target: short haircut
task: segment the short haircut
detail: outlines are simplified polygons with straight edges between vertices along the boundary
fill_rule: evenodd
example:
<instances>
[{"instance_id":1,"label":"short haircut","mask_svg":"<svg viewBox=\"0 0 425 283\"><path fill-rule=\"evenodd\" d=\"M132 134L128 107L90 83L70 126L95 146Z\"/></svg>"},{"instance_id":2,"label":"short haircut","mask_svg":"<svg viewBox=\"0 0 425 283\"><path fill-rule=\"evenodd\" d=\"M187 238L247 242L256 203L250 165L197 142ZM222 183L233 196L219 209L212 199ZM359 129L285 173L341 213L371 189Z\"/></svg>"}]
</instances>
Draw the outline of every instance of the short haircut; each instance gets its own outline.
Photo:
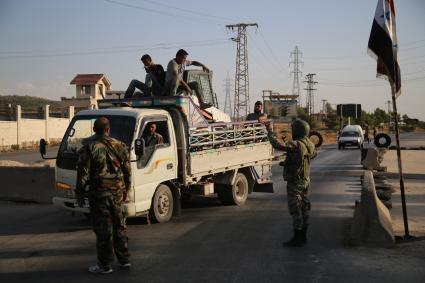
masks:
<instances>
[{"instance_id":1,"label":"short haircut","mask_svg":"<svg viewBox=\"0 0 425 283\"><path fill-rule=\"evenodd\" d=\"M264 104L260 101L256 101L255 104L256 105L262 105Z\"/></svg>"},{"instance_id":2,"label":"short haircut","mask_svg":"<svg viewBox=\"0 0 425 283\"><path fill-rule=\"evenodd\" d=\"M181 49L177 51L176 56L176 57L179 56L183 56L188 55L187 51L183 50L185 49Z\"/></svg>"},{"instance_id":3,"label":"short haircut","mask_svg":"<svg viewBox=\"0 0 425 283\"><path fill-rule=\"evenodd\" d=\"M148 60L152 60L150 55L149 54L145 54L141 57L141 61Z\"/></svg>"},{"instance_id":4,"label":"short haircut","mask_svg":"<svg viewBox=\"0 0 425 283\"><path fill-rule=\"evenodd\" d=\"M264 113L260 113L262 114L259 114L258 118L266 117L268 116Z\"/></svg>"},{"instance_id":5,"label":"short haircut","mask_svg":"<svg viewBox=\"0 0 425 283\"><path fill-rule=\"evenodd\" d=\"M101 135L105 134L106 130L110 128L110 124L109 120L105 117L101 117L97 119L96 119L94 123L94 128L93 126L94 131L96 134Z\"/></svg>"}]
</instances>

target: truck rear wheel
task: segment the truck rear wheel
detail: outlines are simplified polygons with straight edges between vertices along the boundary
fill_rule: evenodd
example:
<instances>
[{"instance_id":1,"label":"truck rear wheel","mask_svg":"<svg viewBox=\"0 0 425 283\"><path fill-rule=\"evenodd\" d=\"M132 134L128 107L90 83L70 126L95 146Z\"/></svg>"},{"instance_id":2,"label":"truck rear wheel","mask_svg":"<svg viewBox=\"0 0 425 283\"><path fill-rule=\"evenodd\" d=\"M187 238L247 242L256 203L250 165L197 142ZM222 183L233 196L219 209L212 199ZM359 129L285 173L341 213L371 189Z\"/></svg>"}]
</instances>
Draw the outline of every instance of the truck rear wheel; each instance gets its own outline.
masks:
<instances>
[{"instance_id":1,"label":"truck rear wheel","mask_svg":"<svg viewBox=\"0 0 425 283\"><path fill-rule=\"evenodd\" d=\"M217 190L218 196L220 200L223 204L230 205L235 205L242 206L246 201L248 196L249 190L249 184L247 179L243 173L237 173L234 184L232 185L217 185Z\"/></svg>"},{"instance_id":2,"label":"truck rear wheel","mask_svg":"<svg viewBox=\"0 0 425 283\"><path fill-rule=\"evenodd\" d=\"M173 195L170 188L164 184L160 184L157 188L153 197L150 212L150 217L152 222L160 223L167 222L171 219L173 212Z\"/></svg>"}]
</instances>

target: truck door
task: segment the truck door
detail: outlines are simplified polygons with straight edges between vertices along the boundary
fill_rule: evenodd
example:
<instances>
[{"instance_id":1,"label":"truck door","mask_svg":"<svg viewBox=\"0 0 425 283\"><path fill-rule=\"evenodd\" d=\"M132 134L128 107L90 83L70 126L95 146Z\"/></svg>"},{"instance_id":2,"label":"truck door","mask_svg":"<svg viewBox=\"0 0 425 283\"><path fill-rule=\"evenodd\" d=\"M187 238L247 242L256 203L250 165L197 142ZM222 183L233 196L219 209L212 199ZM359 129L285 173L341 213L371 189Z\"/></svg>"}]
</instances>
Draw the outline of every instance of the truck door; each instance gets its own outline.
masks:
<instances>
[{"instance_id":1,"label":"truck door","mask_svg":"<svg viewBox=\"0 0 425 283\"><path fill-rule=\"evenodd\" d=\"M177 178L177 154L173 129L171 122L167 117L157 116L159 117L151 117L143 119L139 132L138 138L143 139L145 143L145 153L137 162L137 167L134 174L135 202L137 212L149 209L151 205L151 199L158 185L163 182Z\"/></svg>"}]
</instances>

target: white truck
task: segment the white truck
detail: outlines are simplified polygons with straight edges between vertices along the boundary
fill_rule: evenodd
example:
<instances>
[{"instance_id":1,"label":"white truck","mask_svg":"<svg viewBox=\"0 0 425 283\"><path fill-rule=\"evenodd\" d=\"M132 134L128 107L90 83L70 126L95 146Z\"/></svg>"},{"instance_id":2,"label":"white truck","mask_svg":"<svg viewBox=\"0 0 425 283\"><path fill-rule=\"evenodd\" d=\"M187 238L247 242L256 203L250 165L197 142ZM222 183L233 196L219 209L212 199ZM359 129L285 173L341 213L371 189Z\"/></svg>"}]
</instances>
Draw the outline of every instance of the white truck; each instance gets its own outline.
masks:
<instances>
[{"instance_id":1,"label":"white truck","mask_svg":"<svg viewBox=\"0 0 425 283\"><path fill-rule=\"evenodd\" d=\"M53 204L67 210L89 213L89 207L78 207L74 193L76 181L76 165L79 149L83 146L85 139L93 135L93 123L99 117L107 117L111 125L111 136L126 143L130 151L132 171L132 185L129 195L129 202L125 204L127 215L133 217L149 214L150 219L156 222L168 222L173 215L179 215L181 211L180 200L195 194L207 196L216 193L224 204L244 205L249 194L254 191L273 192L273 186L271 180L271 163L274 157L272 147L267 138L267 131L262 124L250 122L226 123L210 123L203 118L202 111L194 105L189 97L156 97L98 101L100 109L79 111L73 118L66 132L59 148L56 163L56 188ZM152 123L157 124L157 132L163 136L165 143L146 147L144 138L147 130ZM46 149L46 141L40 141L40 153L44 156Z\"/></svg>"}]
</instances>

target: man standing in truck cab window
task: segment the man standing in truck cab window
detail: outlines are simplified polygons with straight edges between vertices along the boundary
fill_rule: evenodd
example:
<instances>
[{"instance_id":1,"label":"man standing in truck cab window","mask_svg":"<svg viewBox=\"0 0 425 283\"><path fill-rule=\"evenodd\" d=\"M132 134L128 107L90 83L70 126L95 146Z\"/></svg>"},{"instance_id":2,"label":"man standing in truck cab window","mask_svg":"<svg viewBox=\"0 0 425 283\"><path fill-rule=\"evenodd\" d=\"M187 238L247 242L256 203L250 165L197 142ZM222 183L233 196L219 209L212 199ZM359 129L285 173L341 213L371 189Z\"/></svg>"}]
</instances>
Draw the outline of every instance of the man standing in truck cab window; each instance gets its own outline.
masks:
<instances>
[{"instance_id":1,"label":"man standing in truck cab window","mask_svg":"<svg viewBox=\"0 0 425 283\"><path fill-rule=\"evenodd\" d=\"M267 115L263 113L262 112L263 107L263 103L260 101L256 101L255 105L254 106L254 112L247 115L246 120L247 121L259 120L258 119L261 114L267 117Z\"/></svg>"},{"instance_id":2,"label":"man standing in truck cab window","mask_svg":"<svg viewBox=\"0 0 425 283\"><path fill-rule=\"evenodd\" d=\"M125 98L131 98L134 93L136 88L140 90L143 94L143 96L157 96L161 95L162 89L164 85L165 79L165 73L162 65L154 63L150 55L146 54L141 57L141 61L143 62L144 66L146 72L145 83L134 79L130 83L125 93Z\"/></svg>"},{"instance_id":3,"label":"man standing in truck cab window","mask_svg":"<svg viewBox=\"0 0 425 283\"><path fill-rule=\"evenodd\" d=\"M307 239L306 235L309 223L309 213L311 208L310 201L308 197L308 193L310 184L310 162L317 154L314 145L308 137L310 128L307 122L296 118L291 124L292 132L292 141L278 141L275 134L272 130L272 126L260 117L259 122L265 123L269 140L273 147L286 152L286 158L284 162L283 178L287 183L287 194L288 208L293 220L293 236L291 240L283 243L283 246L290 247L298 247L303 246L307 243Z\"/></svg>"},{"instance_id":4,"label":"man standing in truck cab window","mask_svg":"<svg viewBox=\"0 0 425 283\"><path fill-rule=\"evenodd\" d=\"M121 267L126 268L130 267L126 226L125 212L123 204L126 200L131 186L131 168L128 148L124 143L109 136L110 130L110 125L109 121L106 117L102 117L95 120L93 129L95 133L95 137L79 151L79 157L77 165L77 179L75 192L78 204L80 207L84 206L85 187L88 185L88 197L90 208L90 213L93 229L96 235L97 261L97 265L90 266L88 270L92 273L99 273L104 274L113 272L111 265L115 255Z\"/></svg>"},{"instance_id":5,"label":"man standing in truck cab window","mask_svg":"<svg viewBox=\"0 0 425 283\"><path fill-rule=\"evenodd\" d=\"M175 58L169 61L168 65L165 79L164 92L163 92L165 96L173 96L177 95L182 91L186 91L190 95L192 95L194 90L199 101L200 107L203 109L211 107L212 105L204 102L203 98L200 91L199 84L196 82L192 82L186 83L183 79L183 75L186 66L197 66L202 67L203 71L209 72L209 69L203 64L197 61L193 61L187 60L188 53L184 50L180 48L176 54Z\"/></svg>"},{"instance_id":6,"label":"man standing in truck cab window","mask_svg":"<svg viewBox=\"0 0 425 283\"><path fill-rule=\"evenodd\" d=\"M153 146L164 143L164 139L163 139L162 135L156 132L157 128L157 124L155 123L151 123L148 127L146 136L144 137L145 141L145 146L148 147Z\"/></svg>"}]
</instances>

